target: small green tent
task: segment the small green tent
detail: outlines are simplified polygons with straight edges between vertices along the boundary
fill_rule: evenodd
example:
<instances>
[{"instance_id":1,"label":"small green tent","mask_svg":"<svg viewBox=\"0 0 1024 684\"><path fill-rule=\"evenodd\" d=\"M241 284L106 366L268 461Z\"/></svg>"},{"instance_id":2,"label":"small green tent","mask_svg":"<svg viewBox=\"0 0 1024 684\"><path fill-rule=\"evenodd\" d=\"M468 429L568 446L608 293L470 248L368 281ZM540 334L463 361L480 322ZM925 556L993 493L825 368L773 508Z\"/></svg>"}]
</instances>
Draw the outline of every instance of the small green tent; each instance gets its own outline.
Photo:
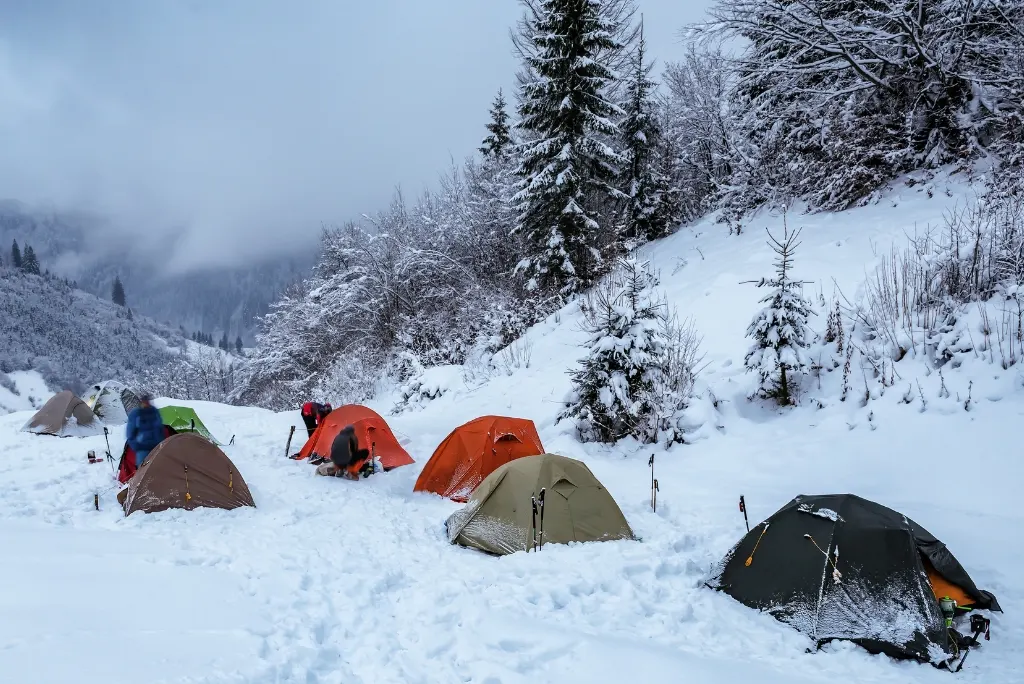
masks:
<instances>
[{"instance_id":1,"label":"small green tent","mask_svg":"<svg viewBox=\"0 0 1024 684\"><path fill-rule=\"evenodd\" d=\"M158 408L164 424L171 427L178 433L195 432L217 445L222 445L219 441L215 439L193 409L180 406L168 406Z\"/></svg>"},{"instance_id":2,"label":"small green tent","mask_svg":"<svg viewBox=\"0 0 1024 684\"><path fill-rule=\"evenodd\" d=\"M633 539L633 533L615 501L584 463L558 455L545 454L520 458L507 463L492 472L474 491L467 505L449 517L446 526L450 542L496 555L503 555L529 549L532 545L534 527L531 499L545 489L543 536L544 543L560 543Z\"/></svg>"}]
</instances>

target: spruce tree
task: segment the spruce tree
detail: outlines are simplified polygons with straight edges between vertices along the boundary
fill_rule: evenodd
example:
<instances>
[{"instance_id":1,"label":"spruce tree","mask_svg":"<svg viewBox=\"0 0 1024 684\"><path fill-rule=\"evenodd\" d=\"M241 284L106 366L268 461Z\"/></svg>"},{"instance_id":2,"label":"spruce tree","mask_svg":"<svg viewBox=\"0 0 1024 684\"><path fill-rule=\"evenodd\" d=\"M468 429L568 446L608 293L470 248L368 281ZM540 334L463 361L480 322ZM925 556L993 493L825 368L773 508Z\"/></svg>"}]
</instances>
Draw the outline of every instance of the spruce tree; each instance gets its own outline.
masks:
<instances>
[{"instance_id":1,"label":"spruce tree","mask_svg":"<svg viewBox=\"0 0 1024 684\"><path fill-rule=\"evenodd\" d=\"M559 419L574 418L581 441L614 442L631 435L643 443L656 442L658 435L658 400L656 389L664 384L666 340L663 305L653 294L658 280L648 269L647 264L624 258L620 261L621 275L606 286L598 286L585 325L589 338L586 344L588 355L580 361L580 368L572 373L573 390Z\"/></svg>"},{"instance_id":2,"label":"spruce tree","mask_svg":"<svg viewBox=\"0 0 1024 684\"><path fill-rule=\"evenodd\" d=\"M652 97L658 85L649 78L653 65L646 60L646 44L641 28L640 39L630 64L630 74L626 83L626 95L623 109L627 113L619 125L624 160L621 186L627 198L622 235L627 250L641 243L663 237L667 234L671 217L662 213L662 195L668 191L668 178L660 172L657 154L661 133Z\"/></svg>"},{"instance_id":3,"label":"spruce tree","mask_svg":"<svg viewBox=\"0 0 1024 684\"><path fill-rule=\"evenodd\" d=\"M763 397L776 399L780 405L792 404L796 386L796 376L806 370L810 364L805 351L812 340L813 335L806 322L812 312L811 305L799 290L803 283L792 279L793 257L798 244L799 229L790 234L785 226L783 239L779 241L769 232L769 244L776 255L776 278L763 279L757 283L757 287L769 287L773 289L759 301L767 305L754 317L745 335L755 340L744 361L748 372L756 372L760 378L758 393Z\"/></svg>"},{"instance_id":4,"label":"spruce tree","mask_svg":"<svg viewBox=\"0 0 1024 684\"><path fill-rule=\"evenodd\" d=\"M12 266L19 269L23 267L22 254L15 238L12 245L11 254Z\"/></svg>"},{"instance_id":5,"label":"spruce tree","mask_svg":"<svg viewBox=\"0 0 1024 684\"><path fill-rule=\"evenodd\" d=\"M218 345L219 348L225 351L229 351L229 339L226 330L223 334L221 339Z\"/></svg>"},{"instance_id":6,"label":"spruce tree","mask_svg":"<svg viewBox=\"0 0 1024 684\"><path fill-rule=\"evenodd\" d=\"M122 282L120 280L119 276L115 276L115 280L112 289L112 301L117 305L122 307L126 306L126 300L125 293Z\"/></svg>"},{"instance_id":7,"label":"spruce tree","mask_svg":"<svg viewBox=\"0 0 1024 684\"><path fill-rule=\"evenodd\" d=\"M511 132L509 124L509 118L506 108L506 103L500 88L490 111L491 120L486 126L489 133L484 139L479 149L485 158L501 159L508 150L512 142Z\"/></svg>"},{"instance_id":8,"label":"spruce tree","mask_svg":"<svg viewBox=\"0 0 1024 684\"><path fill-rule=\"evenodd\" d=\"M37 275L41 275L40 265L33 249L30 245L27 245L21 258L22 268L26 273Z\"/></svg>"},{"instance_id":9,"label":"spruce tree","mask_svg":"<svg viewBox=\"0 0 1024 684\"><path fill-rule=\"evenodd\" d=\"M516 230L524 234L531 248L519 267L529 277L528 288L555 291L567 297L591 285L602 269L599 239L602 229L601 205L619 194L612 186L622 157L606 142L619 132L612 119L623 113L606 95L617 79L610 62L624 48L616 39L617 30L602 12L604 0L540 0L530 4L519 38L527 47L520 49L528 74L521 88L518 125L526 140L518 147L521 155L518 190L513 199L519 215Z\"/></svg>"},{"instance_id":10,"label":"spruce tree","mask_svg":"<svg viewBox=\"0 0 1024 684\"><path fill-rule=\"evenodd\" d=\"M243 350L243 342L240 336L237 336L235 342L235 348L236 352L240 355Z\"/></svg>"}]
</instances>

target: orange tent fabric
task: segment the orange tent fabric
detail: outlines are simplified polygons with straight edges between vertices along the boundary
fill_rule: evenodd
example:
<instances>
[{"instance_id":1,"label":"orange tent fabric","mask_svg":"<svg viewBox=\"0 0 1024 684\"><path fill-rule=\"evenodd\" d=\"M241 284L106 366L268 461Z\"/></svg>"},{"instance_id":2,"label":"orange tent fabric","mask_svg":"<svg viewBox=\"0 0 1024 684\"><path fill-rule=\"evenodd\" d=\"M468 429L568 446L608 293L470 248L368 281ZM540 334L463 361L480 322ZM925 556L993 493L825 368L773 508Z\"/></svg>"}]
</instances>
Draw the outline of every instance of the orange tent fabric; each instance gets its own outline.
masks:
<instances>
[{"instance_id":1,"label":"orange tent fabric","mask_svg":"<svg viewBox=\"0 0 1024 684\"><path fill-rule=\"evenodd\" d=\"M502 465L519 458L544 454L545 450L533 422L525 419L496 416L483 416L458 427L439 445L421 473L414 487L414 491L424 491L436 493L458 502L466 502L474 489L491 473Z\"/></svg>"},{"instance_id":2,"label":"orange tent fabric","mask_svg":"<svg viewBox=\"0 0 1024 684\"><path fill-rule=\"evenodd\" d=\"M387 470L414 463L414 460L400 444L383 418L371 409L360 405L345 405L334 410L324 419L300 451L299 458L307 458L315 454L329 459L331 446L338 433L348 425L353 425L360 448L367 448L380 462L383 468Z\"/></svg>"},{"instance_id":3,"label":"orange tent fabric","mask_svg":"<svg viewBox=\"0 0 1024 684\"><path fill-rule=\"evenodd\" d=\"M962 588L957 585L950 582L937 572L930 562L926 558L922 557L922 561L934 593L936 598L949 597L956 601L958 606L963 607L968 607L974 604L974 600L970 598Z\"/></svg>"}]
</instances>

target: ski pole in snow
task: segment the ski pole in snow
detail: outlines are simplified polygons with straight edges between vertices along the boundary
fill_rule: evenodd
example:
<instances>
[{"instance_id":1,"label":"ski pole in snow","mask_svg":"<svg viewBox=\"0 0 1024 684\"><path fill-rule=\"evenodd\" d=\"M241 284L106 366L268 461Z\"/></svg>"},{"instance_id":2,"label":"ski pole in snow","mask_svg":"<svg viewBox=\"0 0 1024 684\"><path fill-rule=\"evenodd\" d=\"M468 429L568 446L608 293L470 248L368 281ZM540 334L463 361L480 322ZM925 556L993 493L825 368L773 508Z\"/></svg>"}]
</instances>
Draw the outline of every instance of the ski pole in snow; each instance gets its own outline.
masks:
<instances>
[{"instance_id":1,"label":"ski pole in snow","mask_svg":"<svg viewBox=\"0 0 1024 684\"><path fill-rule=\"evenodd\" d=\"M116 474L114 470L114 462L110 448L109 441L109 431L107 427L104 427L104 434L107 447L106 451L106 455L107 459L111 466L112 476L116 478Z\"/></svg>"},{"instance_id":2,"label":"ski pole in snow","mask_svg":"<svg viewBox=\"0 0 1024 684\"><path fill-rule=\"evenodd\" d=\"M654 454L652 453L649 460L649 466L651 469L651 499L652 511L656 512L656 503L657 493L659 490L659 485L658 481L655 477L654 464Z\"/></svg>"},{"instance_id":3,"label":"ski pole in snow","mask_svg":"<svg viewBox=\"0 0 1024 684\"><path fill-rule=\"evenodd\" d=\"M743 513L746 527L748 534L750 530L749 526L749 522L746 509L744 496L741 494L739 502L739 510Z\"/></svg>"},{"instance_id":4,"label":"ski pole in snow","mask_svg":"<svg viewBox=\"0 0 1024 684\"><path fill-rule=\"evenodd\" d=\"M532 520L531 524L532 540L532 548L535 552L537 549L537 501L536 496L531 496L531 500Z\"/></svg>"},{"instance_id":5,"label":"ski pole in snow","mask_svg":"<svg viewBox=\"0 0 1024 684\"><path fill-rule=\"evenodd\" d=\"M286 446L286 457L290 456L290 445L295 431L295 427L293 424L290 429L289 435Z\"/></svg>"},{"instance_id":6,"label":"ski pole in snow","mask_svg":"<svg viewBox=\"0 0 1024 684\"><path fill-rule=\"evenodd\" d=\"M540 529L538 534L539 544L539 550L542 550L543 544L544 520L545 489L541 488L539 495L540 521Z\"/></svg>"}]
</instances>

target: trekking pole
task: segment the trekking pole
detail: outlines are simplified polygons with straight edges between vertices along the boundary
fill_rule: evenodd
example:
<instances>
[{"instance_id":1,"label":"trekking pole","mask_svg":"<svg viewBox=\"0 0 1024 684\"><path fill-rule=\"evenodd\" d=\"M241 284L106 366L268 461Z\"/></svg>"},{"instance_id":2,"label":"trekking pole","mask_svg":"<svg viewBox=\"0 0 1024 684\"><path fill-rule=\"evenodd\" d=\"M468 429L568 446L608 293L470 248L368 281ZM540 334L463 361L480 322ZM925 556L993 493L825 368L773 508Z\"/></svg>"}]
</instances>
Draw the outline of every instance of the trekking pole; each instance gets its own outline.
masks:
<instances>
[{"instance_id":1,"label":"trekking pole","mask_svg":"<svg viewBox=\"0 0 1024 684\"><path fill-rule=\"evenodd\" d=\"M537 503L536 496L531 496L532 521L531 525L532 537L532 547L535 552L537 549ZM531 549L527 548L528 552Z\"/></svg>"},{"instance_id":2,"label":"trekking pole","mask_svg":"<svg viewBox=\"0 0 1024 684\"><path fill-rule=\"evenodd\" d=\"M106 451L106 455L107 459L110 464L112 473L112 477L116 478L116 474L114 468L114 463L109 443L109 431L107 427L104 427L104 434L107 448Z\"/></svg>"},{"instance_id":3,"label":"trekking pole","mask_svg":"<svg viewBox=\"0 0 1024 684\"><path fill-rule=\"evenodd\" d=\"M652 453L649 460L649 465L651 469L651 499L652 511L656 512L656 504L657 492L660 490L658 481L655 477L654 462L655 455Z\"/></svg>"},{"instance_id":4,"label":"trekking pole","mask_svg":"<svg viewBox=\"0 0 1024 684\"><path fill-rule=\"evenodd\" d=\"M295 430L295 426L292 424L289 434L286 446L286 457L290 457L290 446Z\"/></svg>"},{"instance_id":5,"label":"trekking pole","mask_svg":"<svg viewBox=\"0 0 1024 684\"><path fill-rule=\"evenodd\" d=\"M975 633L968 643L963 656L960 661L957 667L953 672L958 674L963 666L965 660L970 651L972 645L978 644L978 638L983 631L986 632L986 639L990 639L989 629L990 621L979 615L973 615L971 621L972 628L975 629Z\"/></svg>"},{"instance_id":6,"label":"trekking pole","mask_svg":"<svg viewBox=\"0 0 1024 684\"><path fill-rule=\"evenodd\" d=\"M543 546L544 518L545 489L541 488L539 495L540 521L540 529L538 535L539 545L538 550L542 550Z\"/></svg>"},{"instance_id":7,"label":"trekking pole","mask_svg":"<svg viewBox=\"0 0 1024 684\"><path fill-rule=\"evenodd\" d=\"M750 530L749 526L749 522L746 509L744 496L742 495L740 496L739 505L740 510L743 514L748 534Z\"/></svg>"}]
</instances>

